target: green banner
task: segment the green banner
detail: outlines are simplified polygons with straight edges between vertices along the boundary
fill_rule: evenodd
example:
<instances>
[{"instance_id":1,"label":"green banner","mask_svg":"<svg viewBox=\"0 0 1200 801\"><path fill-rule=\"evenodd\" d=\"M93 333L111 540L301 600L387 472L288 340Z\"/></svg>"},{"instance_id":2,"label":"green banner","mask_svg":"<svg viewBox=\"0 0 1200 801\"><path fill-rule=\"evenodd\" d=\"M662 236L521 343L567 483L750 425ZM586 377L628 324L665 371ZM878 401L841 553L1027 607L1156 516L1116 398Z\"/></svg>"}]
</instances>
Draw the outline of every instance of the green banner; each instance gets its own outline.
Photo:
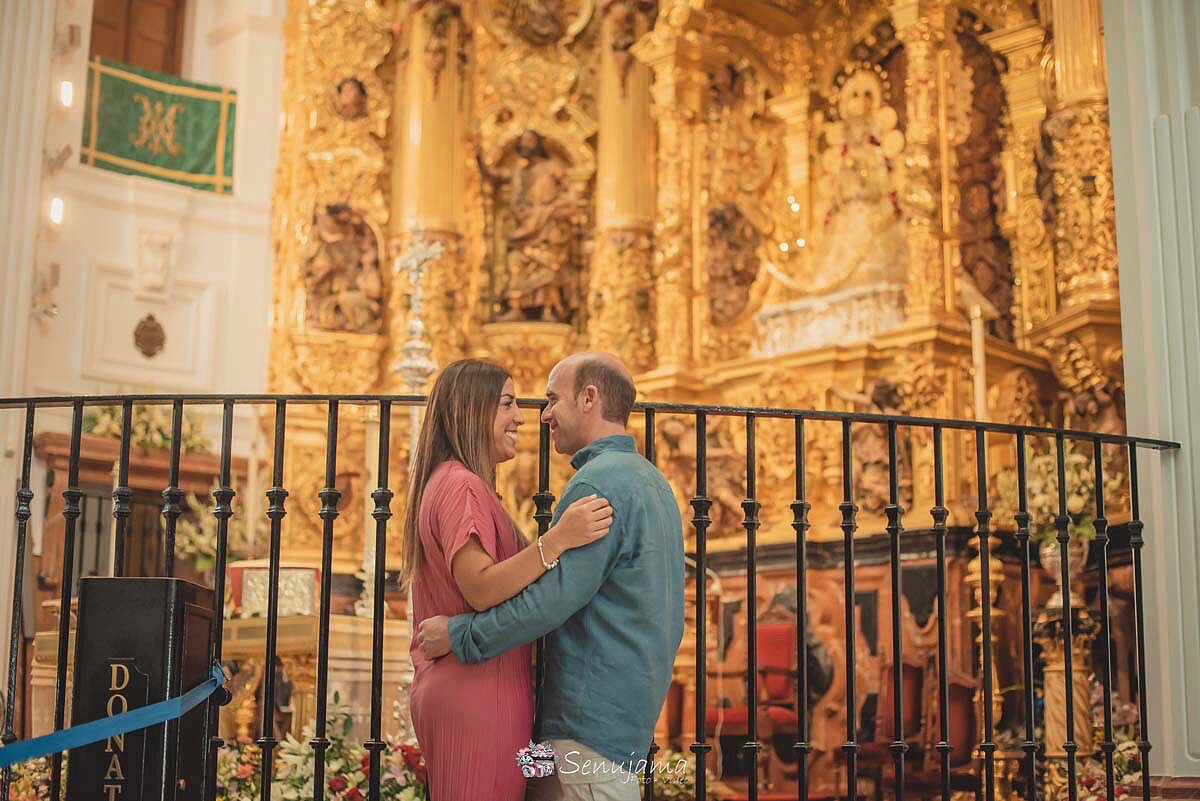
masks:
<instances>
[{"instance_id":1,"label":"green banner","mask_svg":"<svg viewBox=\"0 0 1200 801\"><path fill-rule=\"evenodd\" d=\"M233 194L233 148L236 112L236 91L187 81L172 76L140 69L94 55L89 63L81 155L82 163L126 174L138 175L176 183L202 190Z\"/></svg>"}]
</instances>

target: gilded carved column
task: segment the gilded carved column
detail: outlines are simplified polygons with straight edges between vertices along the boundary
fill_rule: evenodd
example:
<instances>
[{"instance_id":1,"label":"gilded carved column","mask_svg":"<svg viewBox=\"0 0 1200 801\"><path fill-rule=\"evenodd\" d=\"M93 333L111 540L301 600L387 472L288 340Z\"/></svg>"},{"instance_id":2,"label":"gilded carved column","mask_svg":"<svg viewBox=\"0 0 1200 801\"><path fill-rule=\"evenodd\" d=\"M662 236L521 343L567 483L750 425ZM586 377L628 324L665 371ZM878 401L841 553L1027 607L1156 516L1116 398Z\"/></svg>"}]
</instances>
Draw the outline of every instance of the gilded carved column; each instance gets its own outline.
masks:
<instances>
[{"instance_id":1,"label":"gilded carved column","mask_svg":"<svg viewBox=\"0 0 1200 801\"><path fill-rule=\"evenodd\" d=\"M941 90L945 68L943 43L953 30L953 10L942 0L896 0L891 8L898 39L903 43L907 57L905 87L907 122L904 160L909 181L902 205L908 219L908 262L905 313L910 322L932 323L957 314L954 308L952 273L957 250L944 238L953 225L944 206L949 200L945 195L942 173L950 154L947 138L946 101Z\"/></svg>"},{"instance_id":2,"label":"gilded carved column","mask_svg":"<svg viewBox=\"0 0 1200 801\"><path fill-rule=\"evenodd\" d=\"M393 47L391 18L378 6L343 0L314 3L290 0L284 23L284 80L279 155L271 206L275 239L271 347L268 390L281 393L359 394L377 391L385 381L388 315L387 232L391 222L385 190L388 178L384 141L393 111L392 99L378 71ZM316 405L299 404L288 407L284 483L290 494L288 510L315 508L326 477L311 466L323 463L326 447L326 412ZM336 486L342 493L341 511L334 525L334 572L354 571L361 551L362 508L348 500L362 495L361 459L339 457ZM322 521L313 514L294 514L284 526L284 545L289 561L320 565L323 543ZM361 454L363 438L360 421L349 411L343 411L338 439L344 453ZM268 414L262 420L267 437L273 422Z\"/></svg>"},{"instance_id":3,"label":"gilded carved column","mask_svg":"<svg viewBox=\"0 0 1200 801\"><path fill-rule=\"evenodd\" d=\"M409 3L409 12L399 29L395 108L399 119L393 128L392 223L390 232L394 255L401 253L416 239L443 244L444 256L429 266L424 293L426 300L425 324L434 347L434 360L442 366L465 350L466 291L461 253L462 164L463 124L461 110L463 76L459 62L464 24L460 4L451 0ZM393 314L392 341L394 349L404 340L406 321ZM407 289L406 281L396 281L397 286Z\"/></svg>"},{"instance_id":4,"label":"gilded carved column","mask_svg":"<svg viewBox=\"0 0 1200 801\"><path fill-rule=\"evenodd\" d=\"M1055 0L1050 4L1054 33L1053 92L1056 105L1046 127L1053 140L1053 185L1056 202L1054 237L1058 300L1062 307L1082 306L1096 301L1113 303L1118 299L1117 253L1115 239L1115 210L1101 9L1100 0Z\"/></svg>"},{"instance_id":5,"label":"gilded carved column","mask_svg":"<svg viewBox=\"0 0 1200 801\"><path fill-rule=\"evenodd\" d=\"M1019 341L1024 341L1031 328L1053 316L1056 310L1053 245L1045 220L1045 207L1038 189L1038 163L1042 123L1047 113L1041 90L1041 70L1040 63L1045 35L1041 26L1035 20L984 35L983 42L1007 59L1009 69L1002 76L1007 98L1011 132L1002 156L1006 179L1007 203L1001 227L1012 248L1015 274L1020 283L1017 289L1018 304L1016 332Z\"/></svg>"},{"instance_id":6,"label":"gilded carved column","mask_svg":"<svg viewBox=\"0 0 1200 801\"><path fill-rule=\"evenodd\" d=\"M654 131L650 105L651 69L632 55L631 48L647 32L653 4L640 0L612 0L604 6L601 27L599 97L600 118L597 144L596 203L596 245L588 296L588 331L591 347L620 354L636 372L651 368L654 360L653 280L654 162Z\"/></svg>"},{"instance_id":7,"label":"gilded carved column","mask_svg":"<svg viewBox=\"0 0 1200 801\"><path fill-rule=\"evenodd\" d=\"M1036 621L1033 637L1040 647L1044 681L1044 735L1046 763L1044 778L1047 799L1061 797L1058 791L1066 787L1066 772L1064 744L1067 740L1066 690L1066 670L1061 611L1046 610ZM1084 610L1073 610L1071 658L1072 656L1073 740L1077 746L1076 752L1079 757L1091 755L1095 750L1091 698L1093 680L1091 673L1091 647L1099 627Z\"/></svg>"},{"instance_id":8,"label":"gilded carved column","mask_svg":"<svg viewBox=\"0 0 1200 801\"><path fill-rule=\"evenodd\" d=\"M696 183L700 145L698 140L708 83L701 58L699 34L704 24L704 11L680 0L661 11L655 29L632 48L635 56L654 71L652 112L658 124L656 176L657 194L654 265L655 291L656 366L681 370L693 364L697 355L693 305L696 267L694 263L694 207L698 202Z\"/></svg>"}]
</instances>

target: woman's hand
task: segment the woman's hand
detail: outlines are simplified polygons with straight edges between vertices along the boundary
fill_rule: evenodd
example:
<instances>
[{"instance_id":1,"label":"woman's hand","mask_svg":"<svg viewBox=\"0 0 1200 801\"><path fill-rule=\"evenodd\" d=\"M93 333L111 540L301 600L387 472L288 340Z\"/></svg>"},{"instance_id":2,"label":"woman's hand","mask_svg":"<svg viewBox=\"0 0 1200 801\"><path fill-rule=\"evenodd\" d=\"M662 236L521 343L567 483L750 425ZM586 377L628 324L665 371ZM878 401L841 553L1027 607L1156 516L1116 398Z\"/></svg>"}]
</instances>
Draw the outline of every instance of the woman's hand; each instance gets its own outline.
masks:
<instances>
[{"instance_id":1,"label":"woman's hand","mask_svg":"<svg viewBox=\"0 0 1200 801\"><path fill-rule=\"evenodd\" d=\"M547 558L553 561L567 550L587 545L605 536L609 531L613 517L613 510L607 499L591 494L572 503L560 517L557 523L543 537L543 545Z\"/></svg>"}]
</instances>

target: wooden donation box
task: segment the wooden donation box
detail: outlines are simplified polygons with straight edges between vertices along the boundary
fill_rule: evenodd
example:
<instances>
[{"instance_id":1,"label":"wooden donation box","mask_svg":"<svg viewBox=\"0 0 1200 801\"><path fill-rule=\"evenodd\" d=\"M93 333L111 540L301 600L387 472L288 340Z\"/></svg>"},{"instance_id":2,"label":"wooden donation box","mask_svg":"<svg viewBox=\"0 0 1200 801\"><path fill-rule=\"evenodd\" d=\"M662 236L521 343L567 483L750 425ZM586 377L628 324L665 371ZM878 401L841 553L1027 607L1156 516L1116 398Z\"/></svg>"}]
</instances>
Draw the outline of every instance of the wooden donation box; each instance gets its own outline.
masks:
<instances>
[{"instance_id":1,"label":"wooden donation box","mask_svg":"<svg viewBox=\"0 0 1200 801\"><path fill-rule=\"evenodd\" d=\"M213 591L177 578L83 578L80 583L71 718L73 726L179 696L204 681L209 675ZM201 703L181 718L72 750L68 759L67 801L200 801L208 738L207 704Z\"/></svg>"}]
</instances>

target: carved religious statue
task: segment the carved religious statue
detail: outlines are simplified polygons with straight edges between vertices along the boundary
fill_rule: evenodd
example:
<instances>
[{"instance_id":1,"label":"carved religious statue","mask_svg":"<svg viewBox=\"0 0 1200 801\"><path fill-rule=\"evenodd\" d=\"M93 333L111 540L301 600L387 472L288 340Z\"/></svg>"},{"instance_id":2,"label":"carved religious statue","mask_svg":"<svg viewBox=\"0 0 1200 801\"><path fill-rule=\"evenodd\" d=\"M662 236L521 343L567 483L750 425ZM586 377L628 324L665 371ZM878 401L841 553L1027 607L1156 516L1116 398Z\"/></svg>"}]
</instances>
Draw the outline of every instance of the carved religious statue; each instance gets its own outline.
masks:
<instances>
[{"instance_id":1,"label":"carved religious statue","mask_svg":"<svg viewBox=\"0 0 1200 801\"><path fill-rule=\"evenodd\" d=\"M567 28L567 23L563 0L498 0L496 10L497 18L503 20L509 29L531 44L538 46L551 45L563 38Z\"/></svg>"},{"instance_id":2,"label":"carved religious statue","mask_svg":"<svg viewBox=\"0 0 1200 801\"><path fill-rule=\"evenodd\" d=\"M898 198L898 156L904 148L904 136L897 128L897 111L884 103L882 82L874 72L864 69L854 72L843 84L837 97L837 119L824 127L825 147L821 157L823 176L818 188L824 205L821 243L811 287L814 293L882 284L903 284L905 277L905 226Z\"/></svg>"},{"instance_id":3,"label":"carved religious statue","mask_svg":"<svg viewBox=\"0 0 1200 801\"><path fill-rule=\"evenodd\" d=\"M380 332L382 323L383 280L379 265L379 249L376 235L361 213L344 204L325 205L314 214L310 244L304 258L304 279L306 295L306 323L312 327L327 331L374 334Z\"/></svg>"},{"instance_id":4,"label":"carved religious statue","mask_svg":"<svg viewBox=\"0 0 1200 801\"><path fill-rule=\"evenodd\" d=\"M498 319L568 322L577 306L575 266L572 259L572 245L575 238L580 205L560 163L549 155L543 137L536 131L526 130L518 137L515 148L519 161L513 168L489 167L480 155L476 158L485 177L507 185L508 210L512 218L512 227L505 234L504 263L498 271L497 301L503 310Z\"/></svg>"},{"instance_id":5,"label":"carved religious statue","mask_svg":"<svg viewBox=\"0 0 1200 801\"><path fill-rule=\"evenodd\" d=\"M1111 380L1084 390L1070 398L1069 410L1072 414L1072 426L1107 434L1123 435L1125 431L1125 423L1120 412L1123 407L1123 388L1116 382Z\"/></svg>"}]
</instances>

